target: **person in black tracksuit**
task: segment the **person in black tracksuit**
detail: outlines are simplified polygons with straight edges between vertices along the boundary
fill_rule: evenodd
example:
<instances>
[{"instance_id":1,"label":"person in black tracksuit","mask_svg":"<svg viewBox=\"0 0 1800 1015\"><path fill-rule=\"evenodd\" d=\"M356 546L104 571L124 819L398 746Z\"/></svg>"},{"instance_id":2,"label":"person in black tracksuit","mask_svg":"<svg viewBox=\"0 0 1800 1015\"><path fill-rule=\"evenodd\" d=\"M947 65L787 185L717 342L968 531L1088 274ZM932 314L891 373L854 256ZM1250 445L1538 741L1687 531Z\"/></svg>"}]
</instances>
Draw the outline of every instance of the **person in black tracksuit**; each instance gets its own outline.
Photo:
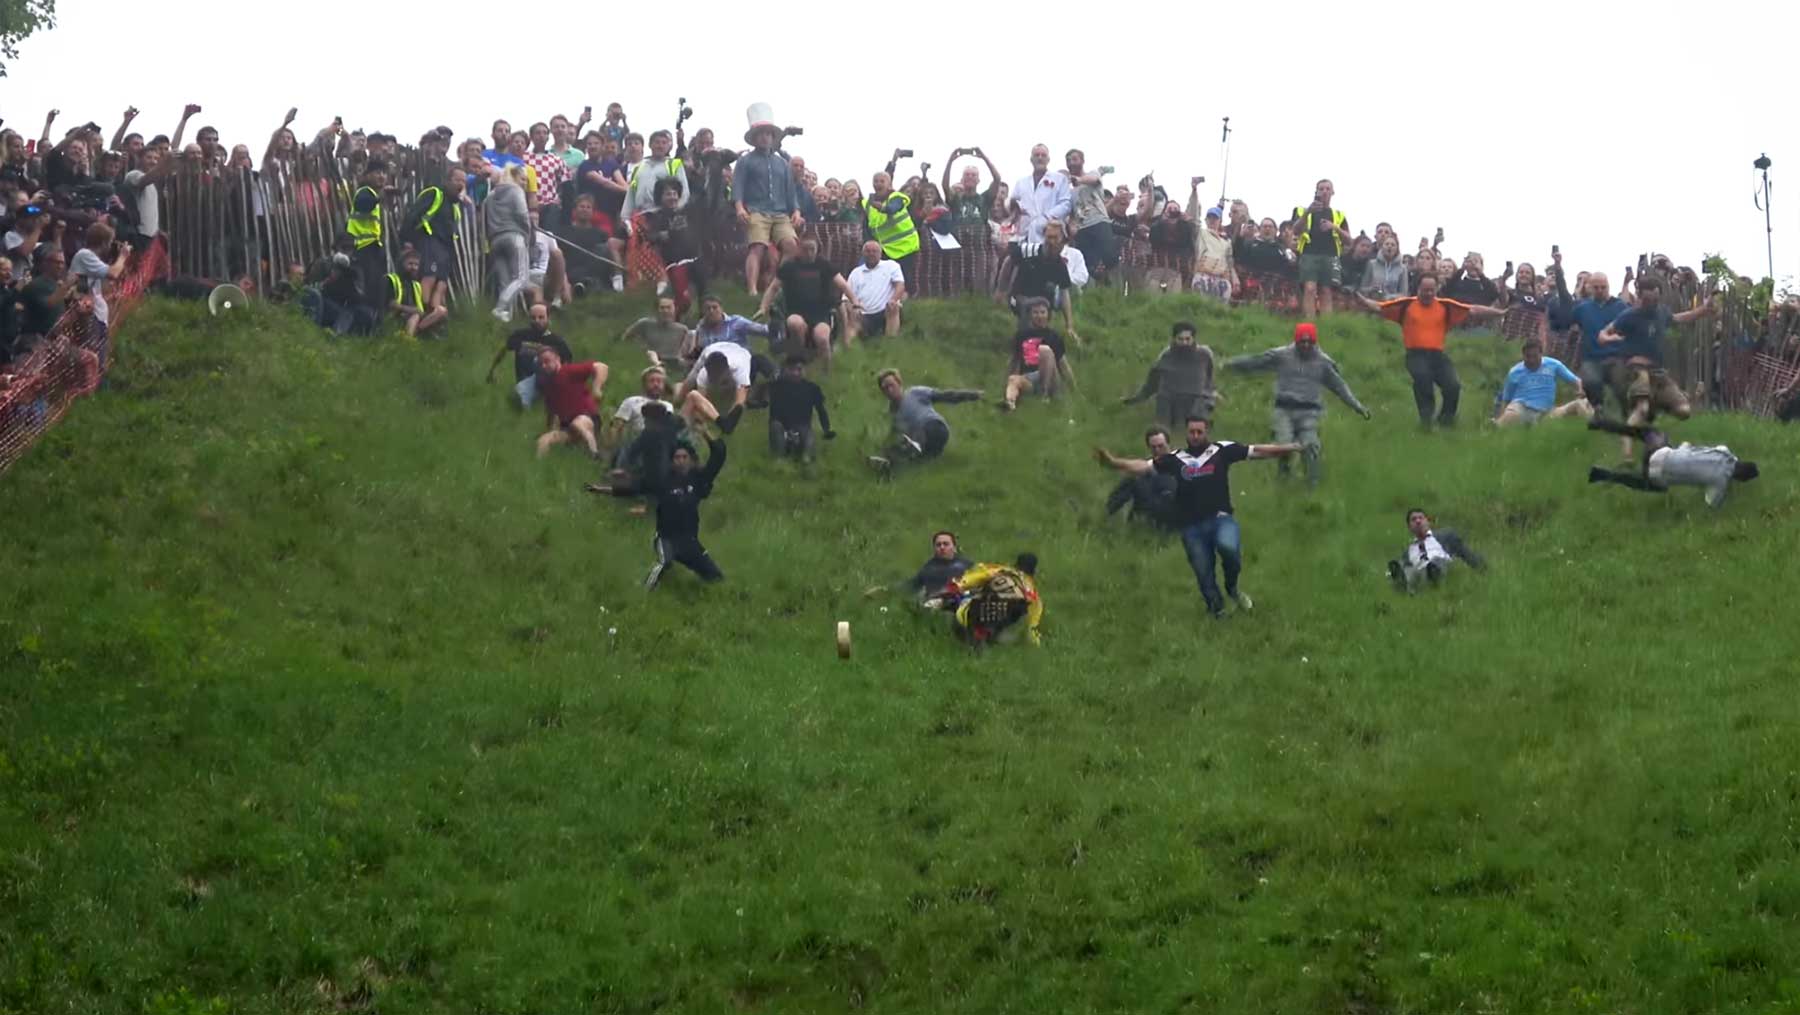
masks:
<instances>
[{"instance_id":1,"label":"person in black tracksuit","mask_svg":"<svg viewBox=\"0 0 1800 1015\"><path fill-rule=\"evenodd\" d=\"M681 563L709 583L723 580L722 572L699 541L699 504L711 494L714 481L725 463L726 447L724 441L708 436L709 453L705 467L695 473L695 455L684 446L677 446L672 454L668 473L649 491L655 498L656 534L654 542L657 560L645 580L645 590L655 589L670 563Z\"/></svg>"}]
</instances>

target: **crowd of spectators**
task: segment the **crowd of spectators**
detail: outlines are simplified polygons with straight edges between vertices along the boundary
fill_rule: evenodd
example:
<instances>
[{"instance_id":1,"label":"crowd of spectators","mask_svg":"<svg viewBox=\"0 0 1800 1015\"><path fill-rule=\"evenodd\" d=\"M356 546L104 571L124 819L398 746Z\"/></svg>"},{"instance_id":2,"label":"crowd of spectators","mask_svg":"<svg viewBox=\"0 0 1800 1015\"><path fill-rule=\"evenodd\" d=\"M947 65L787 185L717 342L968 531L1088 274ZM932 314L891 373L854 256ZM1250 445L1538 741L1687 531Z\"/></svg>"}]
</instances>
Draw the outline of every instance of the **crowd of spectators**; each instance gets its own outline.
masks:
<instances>
[{"instance_id":1,"label":"crowd of spectators","mask_svg":"<svg viewBox=\"0 0 1800 1015\"><path fill-rule=\"evenodd\" d=\"M281 268L321 323L340 332L372 332L391 317L407 335L427 334L448 315L456 228L466 215L482 216L498 319L541 301L554 310L573 299L626 287L632 248L652 257L682 319L729 278L766 297L786 262L818 259L800 250L810 227L839 222L859 230L880 264L894 263L903 286L870 268L834 292L832 277L813 272L785 292L780 313L809 335L841 301L848 330L895 332L906 297L918 291L920 253L981 241L992 246L990 290L1021 314L1033 300L1044 300L1077 346L1076 293L1087 285L1131 285L1134 278L1232 301L1290 302L1303 315L1415 295L1428 276L1443 298L1471 306L1541 314L1546 334L1575 333L1575 310L1601 272L1565 277L1560 249L1542 267L1509 261L1495 274L1479 251L1448 252L1442 228L1410 245L1387 221L1369 230L1339 207L1330 180L1320 180L1309 202L1258 218L1244 200L1206 202L1194 176L1184 203L1148 175L1130 187L1079 149L1065 151L1058 169L1046 144L1029 151L1029 171L1008 184L1001 166L979 145L949 151L938 176L910 150L896 148L863 188L855 174L823 177L788 147L802 130L778 123L767 103L749 107L742 147L722 146L710 127L686 133L692 109L682 100L670 128L634 129L619 103L515 127L504 118L459 143L449 126L436 127L406 146L393 134L349 128L337 117L301 140L290 108L255 157L250 143L227 145L211 125L189 129L203 109L188 104L167 134L145 136L131 107L110 135L95 121L60 130L53 109L36 140L0 130L0 195L7 257L0 269L0 362L26 356L69 308L105 327L107 284L166 229L161 189L177 171L215 180L237 172L280 186L308 164L333 166L349 196L349 229L336 256ZM1711 281L1656 254L1624 272L1618 294L1629 299L1634 282L1648 276L1696 306ZM1757 327L1747 340L1789 354L1796 304L1752 307ZM717 263L715 238L740 235L747 247L742 265ZM1148 250L1148 264L1125 264L1126 249Z\"/></svg>"}]
</instances>

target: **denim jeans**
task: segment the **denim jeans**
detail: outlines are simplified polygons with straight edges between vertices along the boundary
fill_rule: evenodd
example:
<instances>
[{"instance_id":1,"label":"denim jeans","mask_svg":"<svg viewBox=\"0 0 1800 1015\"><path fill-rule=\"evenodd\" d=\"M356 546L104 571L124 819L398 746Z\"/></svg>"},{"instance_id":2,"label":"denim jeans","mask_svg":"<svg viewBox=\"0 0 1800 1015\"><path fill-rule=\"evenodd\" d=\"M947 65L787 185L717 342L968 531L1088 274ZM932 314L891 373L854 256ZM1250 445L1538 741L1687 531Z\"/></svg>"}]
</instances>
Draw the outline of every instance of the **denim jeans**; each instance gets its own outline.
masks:
<instances>
[{"instance_id":1,"label":"denim jeans","mask_svg":"<svg viewBox=\"0 0 1800 1015\"><path fill-rule=\"evenodd\" d=\"M1221 512L1211 517L1184 527L1181 532L1182 543L1189 562L1197 578L1200 590L1209 611L1216 615L1223 613L1224 603L1214 575L1215 556L1223 566L1226 594L1236 595L1241 564L1240 532L1238 524L1232 514Z\"/></svg>"}]
</instances>

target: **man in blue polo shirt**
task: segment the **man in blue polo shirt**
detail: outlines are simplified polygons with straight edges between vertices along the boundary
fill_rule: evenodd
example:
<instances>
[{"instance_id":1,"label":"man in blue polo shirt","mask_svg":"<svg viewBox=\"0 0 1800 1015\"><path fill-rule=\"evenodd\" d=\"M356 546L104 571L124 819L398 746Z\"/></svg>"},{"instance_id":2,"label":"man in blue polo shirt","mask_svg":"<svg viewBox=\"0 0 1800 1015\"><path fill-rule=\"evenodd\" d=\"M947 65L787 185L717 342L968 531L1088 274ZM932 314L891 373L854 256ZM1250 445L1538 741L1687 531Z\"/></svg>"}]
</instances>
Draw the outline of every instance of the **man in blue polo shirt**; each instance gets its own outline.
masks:
<instances>
[{"instance_id":1,"label":"man in blue polo shirt","mask_svg":"<svg viewBox=\"0 0 1800 1015\"><path fill-rule=\"evenodd\" d=\"M1607 365L1617 355L1615 347L1601 344L1597 339L1600 333L1629 308L1629 304L1611 295L1609 279L1604 272L1596 272L1588 275L1581 294L1584 298L1572 305L1559 267L1556 274L1560 311L1581 328L1579 378L1594 410L1599 412L1604 406Z\"/></svg>"},{"instance_id":2,"label":"man in blue polo shirt","mask_svg":"<svg viewBox=\"0 0 1800 1015\"><path fill-rule=\"evenodd\" d=\"M1530 425L1542 418L1560 418L1574 414L1589 419L1594 411L1586 396L1581 380L1559 360L1543 356L1542 340L1532 336L1522 346L1523 360L1509 370L1498 401L1494 424L1501 426L1520 424ZM1581 397L1560 406L1556 404L1557 384L1559 380L1575 386Z\"/></svg>"}]
</instances>

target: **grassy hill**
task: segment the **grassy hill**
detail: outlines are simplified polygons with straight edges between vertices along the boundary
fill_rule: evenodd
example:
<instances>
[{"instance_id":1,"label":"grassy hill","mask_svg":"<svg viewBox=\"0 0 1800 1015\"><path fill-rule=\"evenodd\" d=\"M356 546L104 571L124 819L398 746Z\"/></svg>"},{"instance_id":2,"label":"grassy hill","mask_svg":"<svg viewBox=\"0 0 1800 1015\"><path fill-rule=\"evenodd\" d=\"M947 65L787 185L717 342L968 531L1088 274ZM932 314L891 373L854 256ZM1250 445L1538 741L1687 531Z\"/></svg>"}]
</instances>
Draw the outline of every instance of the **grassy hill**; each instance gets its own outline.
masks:
<instances>
[{"instance_id":1,"label":"grassy hill","mask_svg":"<svg viewBox=\"0 0 1800 1015\"><path fill-rule=\"evenodd\" d=\"M1356 316L1323 322L1324 342L1376 419L1333 406L1325 427L1327 482L1314 494L1256 462L1233 471L1255 613L1209 622L1177 545L1102 516L1111 477L1087 458L1092 443L1136 449L1148 409L1118 405L1181 315L1222 355L1285 342L1289 324L1181 299L1124 301L1100 293L1084 307L1077 397L1004 416L988 404L949 407L955 437L943 461L882 485L861 464L887 425L872 373L895 364L911 382L1000 388L1009 318L980 301L919 306L908 336L845 355L826 387L840 435L812 469L768 460L760 415L738 432L702 534L729 581L705 588L681 571L645 595L651 529L615 501L579 492L594 470L573 450L534 461L537 424L481 379L499 328L471 316L443 344L329 340L273 307L217 321L193 305L152 304L126 324L112 382L0 481L7 534L0 605L0 1012L1420 1012L1772 1012L1800 1008L1800 790L1793 563L1800 555L1796 433L1744 418L1696 417L1680 433L1760 459L1766 475L1711 513L1693 491L1665 498L1588 487L1584 469L1618 452L1575 422L1501 434L1476 427L1511 356L1496 339L1453 339L1466 390L1462 430L1420 434L1393 329ZM911 573L943 526L978 560L1040 554L1045 646L969 653L895 599L864 599L861 589ZM1465 534L1492 566L1427 596L1395 596L1380 574L1415 503ZM615 339L636 309L584 307L561 325L577 351L615 365L610 402L627 395L642 356ZM1265 437L1269 380L1225 376L1220 436ZM834 658L833 624L854 623L856 658Z\"/></svg>"}]
</instances>

